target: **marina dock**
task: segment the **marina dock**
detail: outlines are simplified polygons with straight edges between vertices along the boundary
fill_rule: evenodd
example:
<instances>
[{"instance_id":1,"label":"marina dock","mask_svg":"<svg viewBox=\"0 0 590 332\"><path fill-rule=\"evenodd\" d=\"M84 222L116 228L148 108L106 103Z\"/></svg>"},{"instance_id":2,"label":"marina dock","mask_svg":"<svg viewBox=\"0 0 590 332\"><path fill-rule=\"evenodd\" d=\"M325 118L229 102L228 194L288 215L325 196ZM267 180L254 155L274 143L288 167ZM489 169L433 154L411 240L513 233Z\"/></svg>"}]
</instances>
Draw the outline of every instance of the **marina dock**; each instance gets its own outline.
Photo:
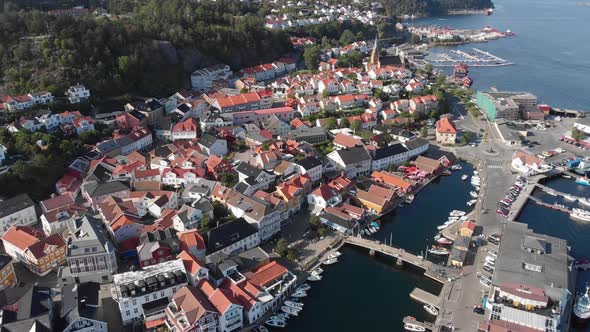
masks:
<instances>
[{"instance_id":1,"label":"marina dock","mask_svg":"<svg viewBox=\"0 0 590 332\"><path fill-rule=\"evenodd\" d=\"M435 295L424 290L420 288L416 287L410 294L410 298L411 298L416 301L423 304L428 304L437 307L437 309L441 309L441 305L442 301L439 296Z\"/></svg>"},{"instance_id":2,"label":"marina dock","mask_svg":"<svg viewBox=\"0 0 590 332\"><path fill-rule=\"evenodd\" d=\"M512 65L513 63L487 52L473 47L471 52L468 52L460 50L450 50L449 53L444 53L434 54L429 58L425 60L434 66L441 67L453 66L459 63L465 63L475 67L492 67Z\"/></svg>"},{"instance_id":3,"label":"marina dock","mask_svg":"<svg viewBox=\"0 0 590 332\"><path fill-rule=\"evenodd\" d=\"M557 196L565 197L566 195L574 198L577 200L583 199L585 197L582 197L571 194L564 193L554 189L550 188L539 183L538 182L536 186L545 192L551 194L551 193Z\"/></svg>"}]
</instances>

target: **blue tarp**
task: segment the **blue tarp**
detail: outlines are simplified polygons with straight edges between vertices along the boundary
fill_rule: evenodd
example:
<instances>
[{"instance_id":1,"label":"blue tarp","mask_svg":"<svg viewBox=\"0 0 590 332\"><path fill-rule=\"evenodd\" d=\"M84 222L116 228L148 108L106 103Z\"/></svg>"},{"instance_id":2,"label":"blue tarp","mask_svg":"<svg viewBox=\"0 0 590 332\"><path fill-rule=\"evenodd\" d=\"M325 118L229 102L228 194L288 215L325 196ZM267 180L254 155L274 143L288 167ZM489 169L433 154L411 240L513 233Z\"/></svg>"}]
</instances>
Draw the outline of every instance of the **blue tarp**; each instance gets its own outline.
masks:
<instances>
[{"instance_id":1,"label":"blue tarp","mask_svg":"<svg viewBox=\"0 0 590 332\"><path fill-rule=\"evenodd\" d=\"M380 227L379 224L373 221L372 223L371 221L371 225L374 227L379 228Z\"/></svg>"}]
</instances>

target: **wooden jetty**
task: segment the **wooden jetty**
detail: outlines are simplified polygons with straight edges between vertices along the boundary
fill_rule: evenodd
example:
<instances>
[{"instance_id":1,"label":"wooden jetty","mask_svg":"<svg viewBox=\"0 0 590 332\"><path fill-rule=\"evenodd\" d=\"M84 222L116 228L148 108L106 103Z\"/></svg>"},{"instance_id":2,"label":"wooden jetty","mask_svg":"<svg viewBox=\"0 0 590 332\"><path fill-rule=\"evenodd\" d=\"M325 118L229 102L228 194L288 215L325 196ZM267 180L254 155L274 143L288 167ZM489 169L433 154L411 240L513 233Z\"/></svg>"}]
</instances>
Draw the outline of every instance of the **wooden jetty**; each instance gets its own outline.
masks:
<instances>
[{"instance_id":1,"label":"wooden jetty","mask_svg":"<svg viewBox=\"0 0 590 332\"><path fill-rule=\"evenodd\" d=\"M429 322L424 322L418 321L415 317L409 316L407 316L403 318L403 323L406 324L414 324L418 326L424 327L426 329L433 331L435 330L435 325Z\"/></svg>"}]
</instances>

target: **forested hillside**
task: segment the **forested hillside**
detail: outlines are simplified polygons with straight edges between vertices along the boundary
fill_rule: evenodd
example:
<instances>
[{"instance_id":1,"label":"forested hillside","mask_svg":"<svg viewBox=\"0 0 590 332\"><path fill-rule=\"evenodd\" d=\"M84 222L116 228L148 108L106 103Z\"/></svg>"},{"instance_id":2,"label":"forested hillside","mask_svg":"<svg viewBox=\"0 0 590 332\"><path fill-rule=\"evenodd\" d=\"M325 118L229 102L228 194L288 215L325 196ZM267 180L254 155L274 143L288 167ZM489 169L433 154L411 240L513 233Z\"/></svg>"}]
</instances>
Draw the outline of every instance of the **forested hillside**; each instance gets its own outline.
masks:
<instances>
[{"instance_id":1,"label":"forested hillside","mask_svg":"<svg viewBox=\"0 0 590 332\"><path fill-rule=\"evenodd\" d=\"M68 84L79 81L89 85L92 90L104 95L118 95L122 92L132 92L142 95L152 95L170 92L187 84L189 71L218 60L237 68L273 60L291 49L286 33L266 30L256 12L257 8L234 1L204 1L198 2L179 0L150 0L140 6L127 5L123 0L115 3L133 9L133 14L110 19L91 16L78 18L52 16L38 11L10 10L0 14L0 83L11 92L20 93L34 89L45 89L60 93Z\"/></svg>"},{"instance_id":2,"label":"forested hillside","mask_svg":"<svg viewBox=\"0 0 590 332\"><path fill-rule=\"evenodd\" d=\"M384 7L389 15L417 14L430 15L439 15L447 13L449 10L472 9L476 9L493 8L493 4L491 0L382 0Z\"/></svg>"}]
</instances>

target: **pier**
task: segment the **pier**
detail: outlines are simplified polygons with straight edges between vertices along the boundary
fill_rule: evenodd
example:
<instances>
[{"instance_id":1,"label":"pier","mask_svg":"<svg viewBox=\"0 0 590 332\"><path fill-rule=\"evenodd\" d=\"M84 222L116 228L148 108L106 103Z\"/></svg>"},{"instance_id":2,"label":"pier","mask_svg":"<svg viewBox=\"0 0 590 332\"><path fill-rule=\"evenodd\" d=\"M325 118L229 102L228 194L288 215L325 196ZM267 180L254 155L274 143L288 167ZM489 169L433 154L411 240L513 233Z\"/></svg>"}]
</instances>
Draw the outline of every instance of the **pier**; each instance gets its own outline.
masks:
<instances>
[{"instance_id":1,"label":"pier","mask_svg":"<svg viewBox=\"0 0 590 332\"><path fill-rule=\"evenodd\" d=\"M544 202L540 199L536 197L532 196L528 197L533 201L538 205L539 205L553 209L566 213L571 213L571 212L567 207L563 206L558 206L554 204L551 204Z\"/></svg>"},{"instance_id":2,"label":"pier","mask_svg":"<svg viewBox=\"0 0 590 332\"><path fill-rule=\"evenodd\" d=\"M412 324L423 327L424 328L433 331L435 330L435 325L431 323L427 322L423 322L416 320L416 318L410 316L406 316L405 318L404 316L403 323L406 324Z\"/></svg>"},{"instance_id":3,"label":"pier","mask_svg":"<svg viewBox=\"0 0 590 332\"><path fill-rule=\"evenodd\" d=\"M450 67L460 63L466 63L474 67L492 67L512 65L513 63L485 51L473 47L473 52L467 52L460 50L452 50L448 53L435 54L426 60L434 66L441 67Z\"/></svg>"},{"instance_id":4,"label":"pier","mask_svg":"<svg viewBox=\"0 0 590 332\"><path fill-rule=\"evenodd\" d=\"M566 193L550 188L539 183L538 182L536 186L543 191L551 195L552 194L557 196L561 196L563 197L567 196L575 198L576 201L585 198L583 197L574 195Z\"/></svg>"},{"instance_id":5,"label":"pier","mask_svg":"<svg viewBox=\"0 0 590 332\"><path fill-rule=\"evenodd\" d=\"M434 306L438 309L440 310L442 301L439 296L438 296L416 287L410 294L410 298L420 303L424 304L428 304Z\"/></svg>"},{"instance_id":6,"label":"pier","mask_svg":"<svg viewBox=\"0 0 590 332\"><path fill-rule=\"evenodd\" d=\"M428 271L432 267L433 263L423 258L408 252L403 249L383 244L378 241L371 240L358 237L349 237L344 239L344 243L368 249L372 252L378 252L381 254L393 257L401 264L405 262L425 270Z\"/></svg>"}]
</instances>

